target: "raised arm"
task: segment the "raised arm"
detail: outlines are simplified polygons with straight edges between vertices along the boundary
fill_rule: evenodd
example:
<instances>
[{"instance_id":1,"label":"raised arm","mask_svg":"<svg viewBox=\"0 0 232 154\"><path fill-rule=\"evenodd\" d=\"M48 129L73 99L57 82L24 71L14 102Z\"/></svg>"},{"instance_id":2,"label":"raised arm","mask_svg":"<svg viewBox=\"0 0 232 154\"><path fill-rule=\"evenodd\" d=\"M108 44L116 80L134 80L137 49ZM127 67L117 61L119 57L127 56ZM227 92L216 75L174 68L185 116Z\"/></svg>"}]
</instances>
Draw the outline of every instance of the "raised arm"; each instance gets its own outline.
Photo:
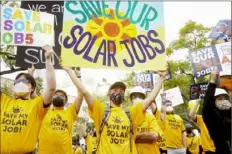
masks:
<instances>
[{"instance_id":1,"label":"raised arm","mask_svg":"<svg viewBox=\"0 0 232 154\"><path fill-rule=\"evenodd\" d=\"M197 108L198 108L200 103L200 99L197 100L196 99L192 109L190 109L189 116L193 121L196 121L197 115L196 111L197 113Z\"/></svg>"},{"instance_id":2,"label":"raised arm","mask_svg":"<svg viewBox=\"0 0 232 154\"><path fill-rule=\"evenodd\" d=\"M94 99L92 95L88 92L83 84L79 78L77 78L73 70L69 68L64 68L69 75L72 80L72 81L76 87L82 94L85 98L86 101L88 105L88 107L91 111L93 108L93 101Z\"/></svg>"},{"instance_id":3,"label":"raised arm","mask_svg":"<svg viewBox=\"0 0 232 154\"><path fill-rule=\"evenodd\" d=\"M162 98L161 107L161 113L160 118L162 122L164 122L166 114L166 93L164 92L162 93L161 94L161 100Z\"/></svg>"},{"instance_id":4,"label":"raised arm","mask_svg":"<svg viewBox=\"0 0 232 154\"><path fill-rule=\"evenodd\" d=\"M50 46L47 45L42 48L45 50L46 67L46 88L43 94L43 97L44 105L46 105L50 104L53 97L53 95L56 89L56 79L55 72L51 59L52 55L54 52L51 46Z\"/></svg>"},{"instance_id":5,"label":"raised arm","mask_svg":"<svg viewBox=\"0 0 232 154\"><path fill-rule=\"evenodd\" d=\"M81 105L83 101L83 95L77 87L76 86L77 90L77 94L78 96L74 101L76 112L77 113L78 113L81 107ZM71 72L73 71L74 73L74 71L69 68L70 69L70 73L69 74L67 70L67 72L69 76L73 82L73 84L75 80L79 79L80 80L79 72L75 72L75 74Z\"/></svg>"},{"instance_id":6,"label":"raised arm","mask_svg":"<svg viewBox=\"0 0 232 154\"><path fill-rule=\"evenodd\" d=\"M167 73L167 71L165 71L157 73L161 76L160 77L157 82L155 86L151 92L143 102L143 111L145 112L147 109L155 99L159 92L162 86L164 80Z\"/></svg>"},{"instance_id":7,"label":"raised arm","mask_svg":"<svg viewBox=\"0 0 232 154\"><path fill-rule=\"evenodd\" d=\"M206 110L207 113L207 110L212 110L215 106L214 100L214 96L216 89L217 85L216 84L217 76L219 76L219 72L217 70L213 70L211 73L210 81L208 87L207 92L206 90L206 94L204 98L203 109L203 115Z\"/></svg>"}]
</instances>

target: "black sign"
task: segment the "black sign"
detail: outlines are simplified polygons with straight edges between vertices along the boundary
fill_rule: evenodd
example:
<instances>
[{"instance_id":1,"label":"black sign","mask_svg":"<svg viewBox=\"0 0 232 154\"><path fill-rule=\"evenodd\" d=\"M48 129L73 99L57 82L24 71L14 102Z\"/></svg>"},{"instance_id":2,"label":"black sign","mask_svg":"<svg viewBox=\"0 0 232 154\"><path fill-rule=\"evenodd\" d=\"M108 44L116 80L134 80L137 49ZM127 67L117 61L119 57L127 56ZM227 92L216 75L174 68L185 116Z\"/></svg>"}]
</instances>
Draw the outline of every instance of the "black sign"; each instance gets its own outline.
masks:
<instances>
[{"instance_id":1,"label":"black sign","mask_svg":"<svg viewBox=\"0 0 232 154\"><path fill-rule=\"evenodd\" d=\"M208 83L206 82L202 83L200 83L193 85L190 86L190 100L201 99L203 99L205 96L206 92L208 88Z\"/></svg>"},{"instance_id":2,"label":"black sign","mask_svg":"<svg viewBox=\"0 0 232 154\"><path fill-rule=\"evenodd\" d=\"M55 15L54 31L55 33L55 45L54 49L55 53L52 58L52 62L53 62L55 68L60 68L59 63L59 58L61 54L61 37L62 31L63 17L63 13L64 1L22 1L21 4L21 8L37 11L50 13ZM17 66L24 68L28 68L32 66L33 63L35 67L35 68L40 69L45 68L45 60L44 53L40 47L32 47L20 46L17 48L16 65Z\"/></svg>"}]
</instances>

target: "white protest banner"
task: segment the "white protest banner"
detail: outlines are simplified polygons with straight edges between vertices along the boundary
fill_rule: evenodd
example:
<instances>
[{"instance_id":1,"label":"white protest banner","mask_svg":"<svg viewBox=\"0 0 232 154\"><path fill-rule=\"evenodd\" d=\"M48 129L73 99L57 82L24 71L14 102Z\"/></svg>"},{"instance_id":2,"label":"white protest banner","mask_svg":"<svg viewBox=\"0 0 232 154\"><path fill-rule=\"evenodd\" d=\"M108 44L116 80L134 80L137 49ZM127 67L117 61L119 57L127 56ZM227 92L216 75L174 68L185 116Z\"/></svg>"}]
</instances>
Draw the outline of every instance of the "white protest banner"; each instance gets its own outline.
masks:
<instances>
[{"instance_id":1,"label":"white protest banner","mask_svg":"<svg viewBox=\"0 0 232 154\"><path fill-rule=\"evenodd\" d=\"M219 59L222 67L222 72L221 70L220 75L231 75L231 42L227 42L225 43L217 44L215 45Z\"/></svg>"},{"instance_id":2,"label":"white protest banner","mask_svg":"<svg viewBox=\"0 0 232 154\"><path fill-rule=\"evenodd\" d=\"M46 44L49 45L54 46L54 15L42 12L33 11L19 8L3 7L1 7L1 44L5 45L26 46L42 46Z\"/></svg>"},{"instance_id":3,"label":"white protest banner","mask_svg":"<svg viewBox=\"0 0 232 154\"><path fill-rule=\"evenodd\" d=\"M192 51L189 52L189 56L191 61L191 65L194 72L194 76L197 78L210 74L212 69L210 68L215 67L220 71L222 70L220 62L218 56L215 46L209 46L207 47L206 47Z\"/></svg>"},{"instance_id":4,"label":"white protest banner","mask_svg":"<svg viewBox=\"0 0 232 154\"><path fill-rule=\"evenodd\" d=\"M172 106L176 106L184 103L179 87L174 87L176 88L169 89L165 91L166 95L166 100L168 100L172 102ZM161 106L161 99L160 92L156 98L157 106Z\"/></svg>"}]
</instances>

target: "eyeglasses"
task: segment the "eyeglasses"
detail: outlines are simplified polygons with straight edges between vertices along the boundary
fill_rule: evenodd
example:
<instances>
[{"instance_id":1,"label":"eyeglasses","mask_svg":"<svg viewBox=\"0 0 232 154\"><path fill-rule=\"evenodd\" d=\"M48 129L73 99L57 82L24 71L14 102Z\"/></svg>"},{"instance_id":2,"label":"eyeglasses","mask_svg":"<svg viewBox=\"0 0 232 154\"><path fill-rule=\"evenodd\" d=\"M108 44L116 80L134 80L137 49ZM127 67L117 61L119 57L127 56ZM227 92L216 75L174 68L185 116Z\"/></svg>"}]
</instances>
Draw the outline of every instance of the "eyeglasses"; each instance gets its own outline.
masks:
<instances>
[{"instance_id":1,"label":"eyeglasses","mask_svg":"<svg viewBox=\"0 0 232 154\"><path fill-rule=\"evenodd\" d=\"M20 79L22 80L16 80L14 81L14 85L21 82L24 83L29 83L29 81L25 79Z\"/></svg>"}]
</instances>

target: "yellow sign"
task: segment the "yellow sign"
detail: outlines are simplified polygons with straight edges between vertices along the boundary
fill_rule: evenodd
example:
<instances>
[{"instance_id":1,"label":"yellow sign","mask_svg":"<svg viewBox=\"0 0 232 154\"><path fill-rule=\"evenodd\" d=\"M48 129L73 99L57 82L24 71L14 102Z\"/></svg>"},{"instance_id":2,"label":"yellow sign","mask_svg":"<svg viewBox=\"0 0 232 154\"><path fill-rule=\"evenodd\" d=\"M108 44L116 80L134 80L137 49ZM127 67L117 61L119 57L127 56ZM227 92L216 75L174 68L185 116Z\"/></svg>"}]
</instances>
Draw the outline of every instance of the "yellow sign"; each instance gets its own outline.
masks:
<instances>
[{"instance_id":1,"label":"yellow sign","mask_svg":"<svg viewBox=\"0 0 232 154\"><path fill-rule=\"evenodd\" d=\"M166 70L166 55L164 43L164 27L163 2L157 2L119 1L115 2L95 1L66 1L64 7L64 19L63 23L62 50L61 57L63 66L83 67L88 68L122 69L135 70L133 69L144 70Z\"/></svg>"}]
</instances>

